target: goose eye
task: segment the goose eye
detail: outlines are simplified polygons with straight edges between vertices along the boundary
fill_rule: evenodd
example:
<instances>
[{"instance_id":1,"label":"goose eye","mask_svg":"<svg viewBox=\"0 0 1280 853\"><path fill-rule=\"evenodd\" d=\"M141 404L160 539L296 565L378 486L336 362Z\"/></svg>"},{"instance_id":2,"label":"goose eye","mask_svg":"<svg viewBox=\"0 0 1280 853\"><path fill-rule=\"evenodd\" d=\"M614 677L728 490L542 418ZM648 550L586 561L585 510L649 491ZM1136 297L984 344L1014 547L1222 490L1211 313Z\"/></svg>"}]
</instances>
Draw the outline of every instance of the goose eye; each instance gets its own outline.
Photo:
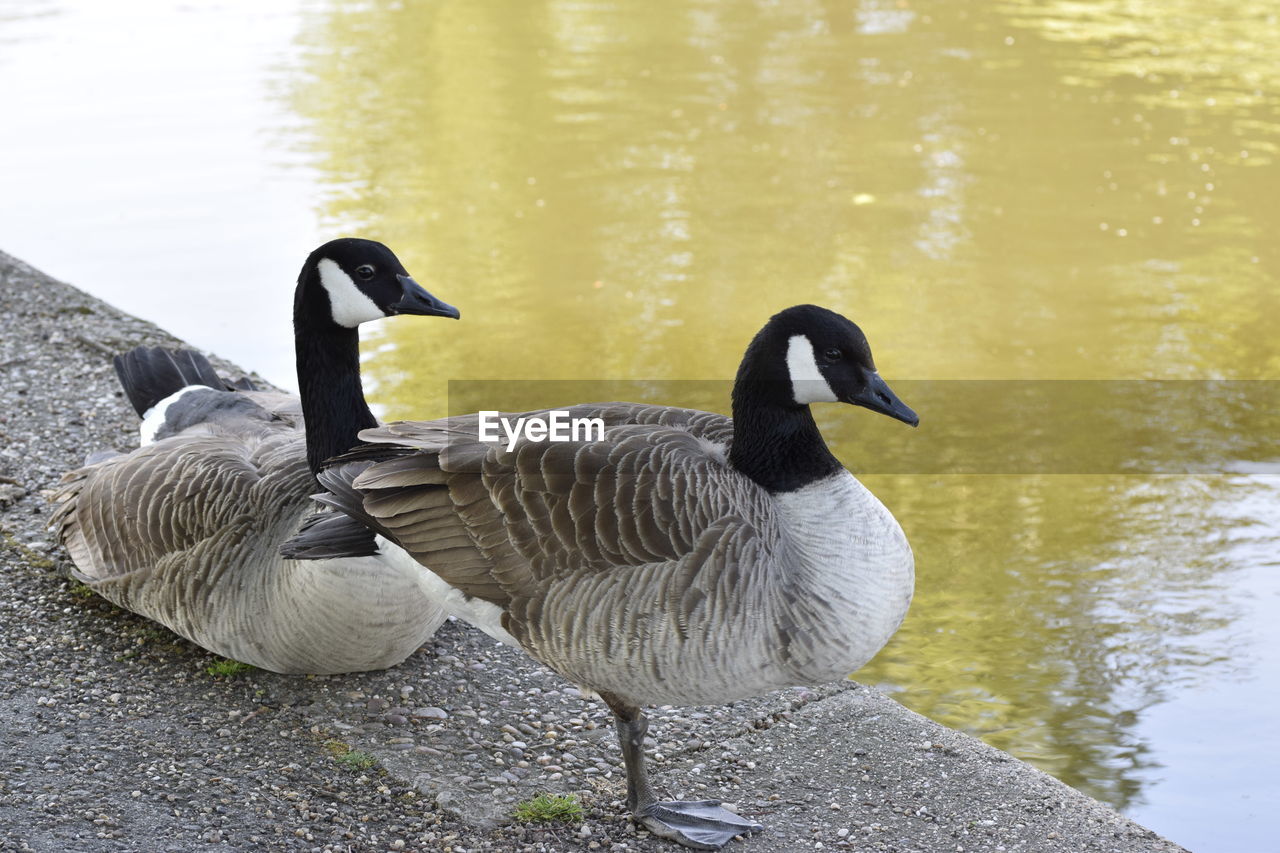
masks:
<instances>
[{"instance_id":1,"label":"goose eye","mask_svg":"<svg viewBox=\"0 0 1280 853\"><path fill-rule=\"evenodd\" d=\"M843 354L841 350L837 348L828 348L824 353L824 357L829 361L834 362L840 360Z\"/></svg>"},{"instance_id":2,"label":"goose eye","mask_svg":"<svg viewBox=\"0 0 1280 853\"><path fill-rule=\"evenodd\" d=\"M369 280L374 276L376 271L372 265L365 264L356 268L355 272L362 280Z\"/></svg>"}]
</instances>

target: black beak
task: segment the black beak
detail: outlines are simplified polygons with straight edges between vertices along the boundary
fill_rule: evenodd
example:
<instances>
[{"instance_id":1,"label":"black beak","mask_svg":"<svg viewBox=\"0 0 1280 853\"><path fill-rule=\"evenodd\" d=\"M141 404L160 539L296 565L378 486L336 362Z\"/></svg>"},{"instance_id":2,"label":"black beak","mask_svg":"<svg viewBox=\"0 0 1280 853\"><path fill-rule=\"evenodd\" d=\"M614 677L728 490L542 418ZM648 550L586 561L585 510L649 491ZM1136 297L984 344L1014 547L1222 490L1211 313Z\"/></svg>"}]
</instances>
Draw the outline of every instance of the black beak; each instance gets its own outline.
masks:
<instances>
[{"instance_id":1,"label":"black beak","mask_svg":"<svg viewBox=\"0 0 1280 853\"><path fill-rule=\"evenodd\" d=\"M403 297L390 308L396 314L409 314L429 316L438 316L459 319L461 314L458 309L438 299L428 292L409 276L397 274L397 278L403 288Z\"/></svg>"},{"instance_id":2,"label":"black beak","mask_svg":"<svg viewBox=\"0 0 1280 853\"><path fill-rule=\"evenodd\" d=\"M861 406L901 421L913 427L917 427L919 423L919 416L901 401L880 376L878 372L864 368L865 385L861 391L849 397L846 402Z\"/></svg>"}]
</instances>

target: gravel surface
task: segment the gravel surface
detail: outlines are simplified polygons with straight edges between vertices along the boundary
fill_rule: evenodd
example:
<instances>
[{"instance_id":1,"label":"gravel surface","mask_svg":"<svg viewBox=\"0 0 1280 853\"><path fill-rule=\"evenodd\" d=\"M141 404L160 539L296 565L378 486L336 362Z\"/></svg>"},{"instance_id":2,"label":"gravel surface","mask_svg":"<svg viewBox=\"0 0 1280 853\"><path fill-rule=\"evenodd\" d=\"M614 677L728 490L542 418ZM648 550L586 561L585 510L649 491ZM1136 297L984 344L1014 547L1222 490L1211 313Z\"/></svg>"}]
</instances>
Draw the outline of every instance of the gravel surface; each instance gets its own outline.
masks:
<instances>
[{"instance_id":1,"label":"gravel surface","mask_svg":"<svg viewBox=\"0 0 1280 853\"><path fill-rule=\"evenodd\" d=\"M633 826L621 810L625 790L613 728L606 710L524 656L461 624L449 623L418 653L392 671L344 676L293 678L255 670L216 677L207 670L219 660L167 630L109 604L68 579L68 560L45 531L50 490L88 452L109 447L127 451L136 441L136 419L118 389L108 355L141 344L181 344L170 336L0 252L0 814L0 850L85 851L676 850ZM650 745L653 779L664 796L721 799L768 826L766 833L730 846L744 852L832 848L875 851L1176 851L1182 849L1002 752L922 718L869 688L849 683L710 708L653 710ZM581 824L549 827L514 823L514 804L541 792L578 794L586 816ZM230 376L241 371L214 359Z\"/></svg>"}]
</instances>

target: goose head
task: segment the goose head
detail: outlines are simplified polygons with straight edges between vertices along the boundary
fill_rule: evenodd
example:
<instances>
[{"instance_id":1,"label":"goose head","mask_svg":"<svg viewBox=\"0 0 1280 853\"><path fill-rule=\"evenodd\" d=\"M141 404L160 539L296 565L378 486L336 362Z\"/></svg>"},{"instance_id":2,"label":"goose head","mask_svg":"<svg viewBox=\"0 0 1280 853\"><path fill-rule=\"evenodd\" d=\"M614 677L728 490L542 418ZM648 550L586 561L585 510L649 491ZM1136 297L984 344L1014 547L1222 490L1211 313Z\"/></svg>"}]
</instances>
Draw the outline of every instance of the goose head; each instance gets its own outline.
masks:
<instances>
[{"instance_id":1,"label":"goose head","mask_svg":"<svg viewBox=\"0 0 1280 853\"><path fill-rule=\"evenodd\" d=\"M735 394L748 393L765 396L769 404L782 408L801 408L817 402L838 402L864 407L914 426L920 422L917 414L900 400L877 372L866 337L858 326L840 314L815 305L799 305L784 310L773 316L752 342L740 368Z\"/></svg>"},{"instance_id":2,"label":"goose head","mask_svg":"<svg viewBox=\"0 0 1280 853\"><path fill-rule=\"evenodd\" d=\"M414 280L391 250L379 242L356 238L341 238L324 244L311 253L303 267L295 299L295 318L313 328L333 327L352 329L365 322L402 314L459 318L458 309L434 297Z\"/></svg>"},{"instance_id":3,"label":"goose head","mask_svg":"<svg viewBox=\"0 0 1280 853\"><path fill-rule=\"evenodd\" d=\"M435 298L412 279L394 253L380 242L355 238L342 238L323 244L309 255L300 274L294 300L294 322L297 374L306 432L307 460L313 474L321 470L325 460L356 445L359 431L378 425L363 396L357 327L362 323L401 314L459 318L459 310Z\"/></svg>"}]
</instances>

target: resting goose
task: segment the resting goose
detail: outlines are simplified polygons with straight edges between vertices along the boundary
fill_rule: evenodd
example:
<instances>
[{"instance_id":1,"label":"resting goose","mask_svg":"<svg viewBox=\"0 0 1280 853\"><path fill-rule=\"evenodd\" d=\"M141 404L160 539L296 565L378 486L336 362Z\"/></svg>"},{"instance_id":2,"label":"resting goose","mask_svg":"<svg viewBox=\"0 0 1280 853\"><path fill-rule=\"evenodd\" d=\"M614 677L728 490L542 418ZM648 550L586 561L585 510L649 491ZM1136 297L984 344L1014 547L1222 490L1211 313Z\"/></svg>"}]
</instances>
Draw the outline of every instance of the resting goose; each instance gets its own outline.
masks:
<instances>
[{"instance_id":1,"label":"resting goose","mask_svg":"<svg viewBox=\"0 0 1280 853\"><path fill-rule=\"evenodd\" d=\"M573 406L569 416L602 419L604 438L563 442L523 441L512 448L482 440L479 416L394 424L360 433L365 445L331 462L318 478L328 492L319 499L379 533L384 552L403 550L449 584L500 616L501 629L535 658L575 683L597 692L614 712L627 772L627 806L649 831L699 849L719 849L735 835L762 828L723 809L717 802L659 802L647 779L642 744L647 729L642 704L719 704L790 686L840 680L866 663L894 633L907 611L913 588L913 554L894 516L827 450L809 406L824 401L856 404L916 426L918 417L894 395L876 371L865 336L850 320L818 306L802 305L777 313L750 343L733 385L733 418L680 408L618 403ZM322 550L330 519L321 516L285 547L293 555ZM548 416L538 411L508 418Z\"/></svg>"},{"instance_id":2,"label":"resting goose","mask_svg":"<svg viewBox=\"0 0 1280 853\"><path fill-rule=\"evenodd\" d=\"M364 400L360 378L357 325L397 313L458 318L459 312L422 290L387 247L368 240L340 239L317 248L303 266L295 292L294 319L300 397L225 385L205 358L194 352L139 348L114 360L119 379L142 419L142 447L69 473L52 526L72 557L75 576L105 598L157 622L210 651L272 671L286 673L336 673L381 669L400 663L430 637L445 617L441 608L421 591L418 566L390 565L376 555L371 534L346 542L348 558L304 563L280 558L279 547L311 511L316 472L324 459L357 445L357 431L378 425Z\"/></svg>"}]
</instances>

